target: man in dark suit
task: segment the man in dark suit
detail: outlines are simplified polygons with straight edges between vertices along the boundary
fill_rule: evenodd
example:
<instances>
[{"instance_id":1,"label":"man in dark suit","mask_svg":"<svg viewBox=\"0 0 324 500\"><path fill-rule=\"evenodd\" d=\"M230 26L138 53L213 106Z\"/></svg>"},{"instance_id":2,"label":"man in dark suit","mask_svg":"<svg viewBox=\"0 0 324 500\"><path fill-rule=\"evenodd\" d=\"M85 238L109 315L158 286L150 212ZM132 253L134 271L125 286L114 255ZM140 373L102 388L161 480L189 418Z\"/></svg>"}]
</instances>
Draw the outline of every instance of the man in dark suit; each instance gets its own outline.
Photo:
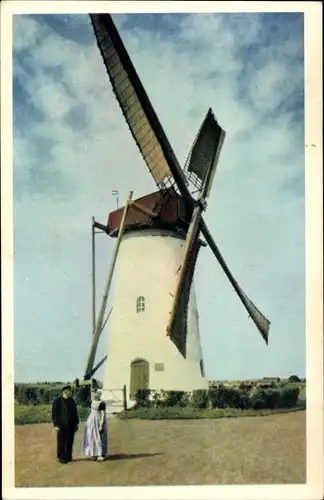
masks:
<instances>
[{"instance_id":1,"label":"man in dark suit","mask_svg":"<svg viewBox=\"0 0 324 500\"><path fill-rule=\"evenodd\" d=\"M65 464L72 461L72 452L75 432L78 430L79 418L75 401L72 397L72 390L70 384L62 388L62 394L54 400L52 407L52 419L54 427L57 429L57 458L61 464Z\"/></svg>"}]
</instances>

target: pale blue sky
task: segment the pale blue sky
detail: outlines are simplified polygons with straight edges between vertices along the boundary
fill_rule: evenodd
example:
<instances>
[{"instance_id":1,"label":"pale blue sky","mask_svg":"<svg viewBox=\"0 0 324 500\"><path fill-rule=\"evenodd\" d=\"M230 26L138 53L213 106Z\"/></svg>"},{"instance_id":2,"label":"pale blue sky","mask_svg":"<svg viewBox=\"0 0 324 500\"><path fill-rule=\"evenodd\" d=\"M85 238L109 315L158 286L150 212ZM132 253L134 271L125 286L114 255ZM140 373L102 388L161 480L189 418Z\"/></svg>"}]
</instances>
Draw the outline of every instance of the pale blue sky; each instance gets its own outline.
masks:
<instances>
[{"instance_id":1,"label":"pale blue sky","mask_svg":"<svg viewBox=\"0 0 324 500\"><path fill-rule=\"evenodd\" d=\"M248 296L271 321L269 346L265 344L209 249L202 249L195 276L200 318L201 335L207 377L211 379L236 379L267 376L305 375L304 166L304 83L303 16L298 14L202 14L198 15L121 15L113 17L179 160L183 164L206 111L211 106L227 134L205 218L232 272ZM116 203L110 191L117 188L123 200L132 189L137 197L154 190L154 184L124 122L106 74L87 15L14 16L13 82L14 102L14 199L15 381L70 380L83 374L91 336L91 247L90 234L91 216L104 223ZM114 241L100 234L97 239L98 297L101 293ZM100 343L99 354L104 354L109 328Z\"/></svg>"}]
</instances>

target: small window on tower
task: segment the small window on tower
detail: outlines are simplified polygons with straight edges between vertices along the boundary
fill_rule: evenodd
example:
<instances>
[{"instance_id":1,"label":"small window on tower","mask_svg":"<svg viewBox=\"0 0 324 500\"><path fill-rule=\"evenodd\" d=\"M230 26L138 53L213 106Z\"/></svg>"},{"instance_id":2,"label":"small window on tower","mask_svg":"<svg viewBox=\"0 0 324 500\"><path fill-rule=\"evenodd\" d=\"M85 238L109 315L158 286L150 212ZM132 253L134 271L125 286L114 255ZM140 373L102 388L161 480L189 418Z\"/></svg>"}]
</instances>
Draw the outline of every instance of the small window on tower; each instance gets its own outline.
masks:
<instances>
[{"instance_id":1,"label":"small window on tower","mask_svg":"<svg viewBox=\"0 0 324 500\"><path fill-rule=\"evenodd\" d=\"M136 306L136 311L137 313L142 312L144 312L145 308L145 298L143 296L139 296L137 299Z\"/></svg>"},{"instance_id":2,"label":"small window on tower","mask_svg":"<svg viewBox=\"0 0 324 500\"><path fill-rule=\"evenodd\" d=\"M200 364L201 376L204 377L205 377L205 373L203 360L200 360Z\"/></svg>"}]
</instances>

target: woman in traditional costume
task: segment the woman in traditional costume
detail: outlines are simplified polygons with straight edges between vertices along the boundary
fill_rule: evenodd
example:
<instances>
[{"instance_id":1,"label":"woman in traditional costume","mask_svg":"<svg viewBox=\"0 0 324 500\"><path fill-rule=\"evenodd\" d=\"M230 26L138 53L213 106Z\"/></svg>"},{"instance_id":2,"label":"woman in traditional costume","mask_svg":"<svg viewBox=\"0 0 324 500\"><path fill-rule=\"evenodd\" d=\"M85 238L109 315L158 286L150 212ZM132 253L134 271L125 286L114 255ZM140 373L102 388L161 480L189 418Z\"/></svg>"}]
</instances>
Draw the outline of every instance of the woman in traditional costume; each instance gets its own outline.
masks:
<instances>
[{"instance_id":1,"label":"woman in traditional costume","mask_svg":"<svg viewBox=\"0 0 324 500\"><path fill-rule=\"evenodd\" d=\"M106 406L104 401L93 401L91 407L91 412L86 422L82 444L82 452L93 460L102 461L106 459L108 450L108 444L106 410Z\"/></svg>"}]
</instances>

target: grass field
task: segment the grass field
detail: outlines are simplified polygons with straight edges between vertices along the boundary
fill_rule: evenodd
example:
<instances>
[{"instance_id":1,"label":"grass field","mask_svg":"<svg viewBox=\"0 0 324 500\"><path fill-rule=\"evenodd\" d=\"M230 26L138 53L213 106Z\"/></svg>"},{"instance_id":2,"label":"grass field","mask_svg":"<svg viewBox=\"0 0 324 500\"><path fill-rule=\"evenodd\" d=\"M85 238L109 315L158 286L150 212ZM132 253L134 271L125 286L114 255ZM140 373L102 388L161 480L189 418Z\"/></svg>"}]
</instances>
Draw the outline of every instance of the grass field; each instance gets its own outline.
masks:
<instances>
[{"instance_id":1,"label":"grass field","mask_svg":"<svg viewBox=\"0 0 324 500\"><path fill-rule=\"evenodd\" d=\"M102 463L92 462L80 456L80 447L83 425L77 435L74 448L74 462L67 465L59 465L55 459L55 431L50 424L15 426L16 487L69 486L157 485L224 484L263 484L304 483L306 479L306 446L305 411L298 412L259 417L229 418L206 420L177 421L173 420L155 421L129 420L113 419L109 421L109 460Z\"/></svg>"}]
</instances>

